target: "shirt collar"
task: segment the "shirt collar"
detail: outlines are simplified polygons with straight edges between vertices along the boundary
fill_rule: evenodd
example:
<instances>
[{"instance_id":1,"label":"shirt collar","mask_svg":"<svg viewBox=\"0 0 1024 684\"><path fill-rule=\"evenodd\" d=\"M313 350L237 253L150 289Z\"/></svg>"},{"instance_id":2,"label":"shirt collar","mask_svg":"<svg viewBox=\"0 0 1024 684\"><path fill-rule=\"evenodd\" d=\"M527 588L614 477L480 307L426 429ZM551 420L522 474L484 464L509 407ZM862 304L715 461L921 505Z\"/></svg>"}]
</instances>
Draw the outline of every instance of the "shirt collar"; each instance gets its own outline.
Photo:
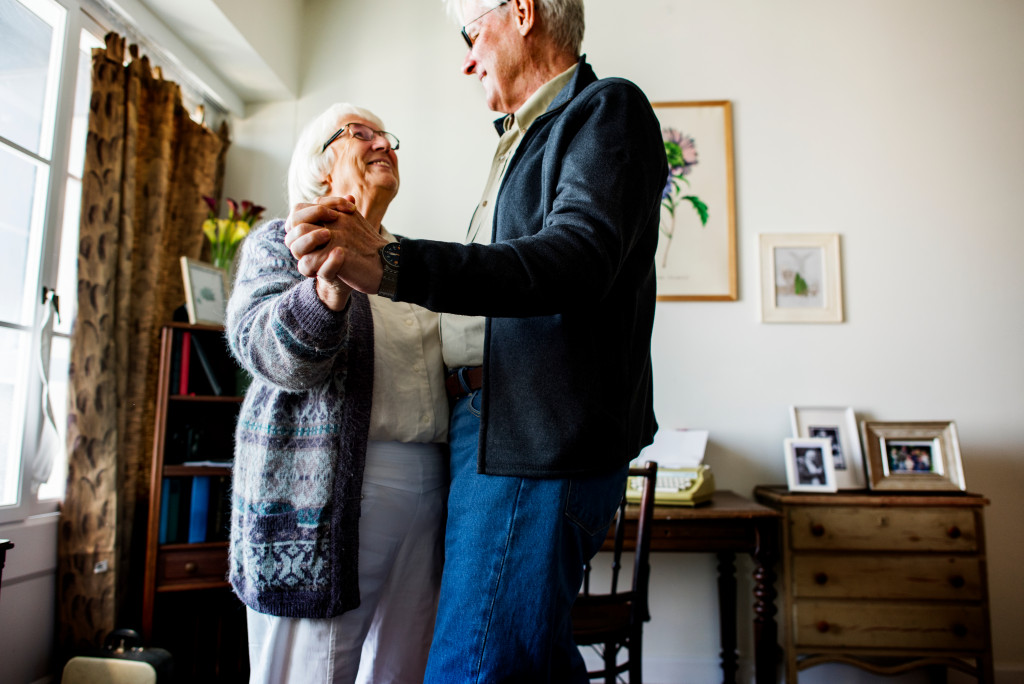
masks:
<instances>
[{"instance_id":1,"label":"shirt collar","mask_svg":"<svg viewBox=\"0 0 1024 684\"><path fill-rule=\"evenodd\" d=\"M519 109L496 122L499 134L509 131L514 126L519 129L520 134L524 133L538 116L544 113L558 94L572 78L579 64L573 64L570 68L559 74L536 90Z\"/></svg>"}]
</instances>

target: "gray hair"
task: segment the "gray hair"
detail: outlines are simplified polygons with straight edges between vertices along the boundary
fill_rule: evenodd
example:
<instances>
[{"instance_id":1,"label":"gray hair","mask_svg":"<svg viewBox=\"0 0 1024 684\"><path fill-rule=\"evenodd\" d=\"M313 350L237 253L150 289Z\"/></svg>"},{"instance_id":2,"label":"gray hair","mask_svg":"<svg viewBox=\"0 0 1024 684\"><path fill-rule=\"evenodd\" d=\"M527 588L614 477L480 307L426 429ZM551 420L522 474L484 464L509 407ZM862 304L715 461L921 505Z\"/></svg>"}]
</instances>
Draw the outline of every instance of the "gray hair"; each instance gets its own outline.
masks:
<instances>
[{"instance_id":1,"label":"gray hair","mask_svg":"<svg viewBox=\"0 0 1024 684\"><path fill-rule=\"evenodd\" d=\"M334 148L330 147L326 150L322 150L324 143L345 123L344 118L350 116L361 118L371 123L379 130L384 130L384 125L380 118L368 110L348 103L335 103L304 127L294 148L288 172L288 194L289 210L299 203L312 203L317 197L324 196L329 190L329 185L326 180L336 160Z\"/></svg>"},{"instance_id":2,"label":"gray hair","mask_svg":"<svg viewBox=\"0 0 1024 684\"><path fill-rule=\"evenodd\" d=\"M570 52L575 58L580 55L585 26L583 0L534 0L540 24L550 35L555 44L560 48ZM459 25L468 20L472 21L473 17L465 18L461 17L462 0L442 0L445 4L448 15ZM494 8L501 4L502 0L479 0L484 8Z\"/></svg>"}]
</instances>

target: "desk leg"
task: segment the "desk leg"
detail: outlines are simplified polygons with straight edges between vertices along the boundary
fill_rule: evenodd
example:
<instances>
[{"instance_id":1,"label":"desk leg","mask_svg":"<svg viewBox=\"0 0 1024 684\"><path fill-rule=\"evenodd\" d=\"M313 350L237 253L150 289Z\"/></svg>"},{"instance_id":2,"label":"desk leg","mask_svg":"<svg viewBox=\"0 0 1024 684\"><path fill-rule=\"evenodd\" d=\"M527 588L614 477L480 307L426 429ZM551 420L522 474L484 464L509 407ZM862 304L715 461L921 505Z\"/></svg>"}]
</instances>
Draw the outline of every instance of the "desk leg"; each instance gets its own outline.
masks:
<instances>
[{"instance_id":1,"label":"desk leg","mask_svg":"<svg viewBox=\"0 0 1024 684\"><path fill-rule=\"evenodd\" d=\"M723 684L735 684L738 665L737 642L737 622L736 618L737 600L737 584L735 576L735 554L730 552L722 552L717 555L719 563L718 568L718 589L720 628L721 660L723 675Z\"/></svg>"},{"instance_id":2,"label":"desk leg","mask_svg":"<svg viewBox=\"0 0 1024 684\"><path fill-rule=\"evenodd\" d=\"M755 684L776 684L778 642L775 601L777 594L775 587L775 551L777 543L774 520L770 525L759 525L759 545L753 556L755 565L754 576L754 612Z\"/></svg>"}]
</instances>

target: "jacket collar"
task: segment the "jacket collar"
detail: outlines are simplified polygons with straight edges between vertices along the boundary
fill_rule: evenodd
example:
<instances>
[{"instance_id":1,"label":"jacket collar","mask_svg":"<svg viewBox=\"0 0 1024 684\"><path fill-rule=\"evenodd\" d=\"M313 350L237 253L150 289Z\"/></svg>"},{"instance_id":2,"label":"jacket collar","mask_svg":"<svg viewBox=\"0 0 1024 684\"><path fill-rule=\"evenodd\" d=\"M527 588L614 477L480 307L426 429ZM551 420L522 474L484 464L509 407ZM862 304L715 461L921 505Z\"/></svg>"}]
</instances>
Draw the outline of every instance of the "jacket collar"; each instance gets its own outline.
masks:
<instances>
[{"instance_id":1,"label":"jacket collar","mask_svg":"<svg viewBox=\"0 0 1024 684\"><path fill-rule=\"evenodd\" d=\"M545 113L549 113L563 106L589 85L597 80L596 75L592 68L586 61L586 55L581 55L577 64L577 68L570 81L559 92L549 106ZM507 114L493 121L494 128L500 137L505 131L504 124Z\"/></svg>"}]
</instances>

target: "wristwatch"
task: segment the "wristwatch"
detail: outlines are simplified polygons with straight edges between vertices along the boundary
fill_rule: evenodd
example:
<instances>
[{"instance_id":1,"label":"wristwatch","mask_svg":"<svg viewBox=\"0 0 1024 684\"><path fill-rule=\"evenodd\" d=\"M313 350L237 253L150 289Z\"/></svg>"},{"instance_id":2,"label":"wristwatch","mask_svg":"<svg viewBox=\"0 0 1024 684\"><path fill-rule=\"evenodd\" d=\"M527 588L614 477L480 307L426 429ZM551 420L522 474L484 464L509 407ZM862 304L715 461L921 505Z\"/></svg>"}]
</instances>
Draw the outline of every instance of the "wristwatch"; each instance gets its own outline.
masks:
<instances>
[{"instance_id":1,"label":"wristwatch","mask_svg":"<svg viewBox=\"0 0 1024 684\"><path fill-rule=\"evenodd\" d=\"M380 248L379 253L383 267L383 276L379 288L378 295L391 299L395 296L397 289L399 268L400 250L400 242L391 242Z\"/></svg>"}]
</instances>

